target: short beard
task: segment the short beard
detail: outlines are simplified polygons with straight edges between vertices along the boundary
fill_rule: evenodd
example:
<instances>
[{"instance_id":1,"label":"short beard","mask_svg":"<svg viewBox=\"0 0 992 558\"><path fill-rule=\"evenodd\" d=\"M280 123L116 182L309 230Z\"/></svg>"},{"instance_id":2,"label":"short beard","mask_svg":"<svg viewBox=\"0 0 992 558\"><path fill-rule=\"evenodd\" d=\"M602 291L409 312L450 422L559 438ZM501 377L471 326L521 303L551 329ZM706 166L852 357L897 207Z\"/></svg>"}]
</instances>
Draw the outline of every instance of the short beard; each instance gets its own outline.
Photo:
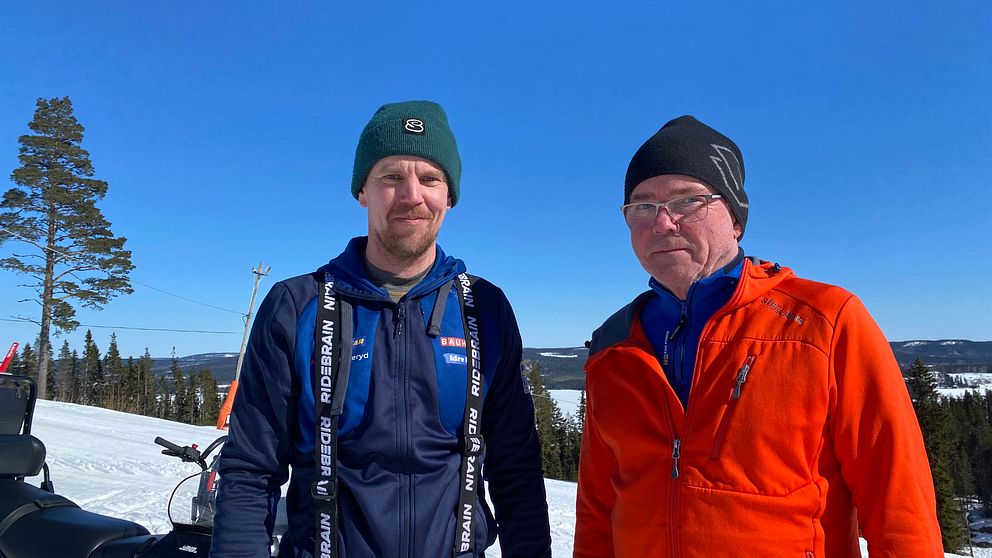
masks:
<instances>
[{"instance_id":1,"label":"short beard","mask_svg":"<svg viewBox=\"0 0 992 558\"><path fill-rule=\"evenodd\" d=\"M398 262L406 262L418 259L434 247L436 240L436 233L429 230L418 236L401 236L379 231L372 231L378 244L385 253Z\"/></svg>"}]
</instances>

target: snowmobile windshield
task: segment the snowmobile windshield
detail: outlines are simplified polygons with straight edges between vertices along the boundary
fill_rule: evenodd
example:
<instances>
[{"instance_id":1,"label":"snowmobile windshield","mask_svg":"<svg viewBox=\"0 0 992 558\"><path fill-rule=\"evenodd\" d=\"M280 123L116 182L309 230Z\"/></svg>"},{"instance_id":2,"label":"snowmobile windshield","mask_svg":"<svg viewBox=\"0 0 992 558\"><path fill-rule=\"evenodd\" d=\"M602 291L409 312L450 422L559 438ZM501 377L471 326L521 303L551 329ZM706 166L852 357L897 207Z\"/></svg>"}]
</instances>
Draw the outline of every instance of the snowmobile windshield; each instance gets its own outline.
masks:
<instances>
[{"instance_id":1,"label":"snowmobile windshield","mask_svg":"<svg viewBox=\"0 0 992 558\"><path fill-rule=\"evenodd\" d=\"M214 468L210 468L200 473L190 476L181 481L174 491L169 503L169 518L173 525L182 524L208 528L212 527L215 508L217 483L219 476Z\"/></svg>"}]
</instances>

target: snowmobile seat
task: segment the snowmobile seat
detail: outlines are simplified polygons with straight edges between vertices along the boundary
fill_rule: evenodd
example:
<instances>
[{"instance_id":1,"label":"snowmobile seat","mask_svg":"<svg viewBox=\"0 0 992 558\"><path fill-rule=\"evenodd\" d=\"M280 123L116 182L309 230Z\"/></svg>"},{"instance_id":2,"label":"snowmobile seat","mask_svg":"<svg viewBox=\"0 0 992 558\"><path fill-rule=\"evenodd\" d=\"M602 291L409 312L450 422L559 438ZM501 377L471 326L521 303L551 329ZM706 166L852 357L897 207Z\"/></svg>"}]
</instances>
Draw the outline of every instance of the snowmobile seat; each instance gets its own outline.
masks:
<instances>
[{"instance_id":1,"label":"snowmobile seat","mask_svg":"<svg viewBox=\"0 0 992 558\"><path fill-rule=\"evenodd\" d=\"M104 516L80 509L75 503L63 497L43 490L27 483L16 481L0 481L0 556L11 558L49 556L53 557L92 556L97 549L112 541L145 536L149 534L145 528L133 522ZM135 539L139 547L143 539Z\"/></svg>"},{"instance_id":2,"label":"snowmobile seat","mask_svg":"<svg viewBox=\"0 0 992 558\"><path fill-rule=\"evenodd\" d=\"M26 434L12 435L0 434L0 479L12 480L39 475L44 465L46 456L46 449L43 443L32 435Z\"/></svg>"},{"instance_id":3,"label":"snowmobile seat","mask_svg":"<svg viewBox=\"0 0 992 558\"><path fill-rule=\"evenodd\" d=\"M138 541L131 548L139 546L149 533L145 528L133 522L104 516L83 510L66 498L23 481L24 477L37 475L44 467L46 451L43 443L30 434L37 393L34 381L28 377L0 373L0 558L50 557L89 557L107 542L128 538ZM111 557L124 556L124 545L114 545L121 550L104 556Z\"/></svg>"},{"instance_id":4,"label":"snowmobile seat","mask_svg":"<svg viewBox=\"0 0 992 558\"><path fill-rule=\"evenodd\" d=\"M0 373L0 434L30 434L31 425L37 394L37 389L34 381L31 377Z\"/></svg>"}]
</instances>

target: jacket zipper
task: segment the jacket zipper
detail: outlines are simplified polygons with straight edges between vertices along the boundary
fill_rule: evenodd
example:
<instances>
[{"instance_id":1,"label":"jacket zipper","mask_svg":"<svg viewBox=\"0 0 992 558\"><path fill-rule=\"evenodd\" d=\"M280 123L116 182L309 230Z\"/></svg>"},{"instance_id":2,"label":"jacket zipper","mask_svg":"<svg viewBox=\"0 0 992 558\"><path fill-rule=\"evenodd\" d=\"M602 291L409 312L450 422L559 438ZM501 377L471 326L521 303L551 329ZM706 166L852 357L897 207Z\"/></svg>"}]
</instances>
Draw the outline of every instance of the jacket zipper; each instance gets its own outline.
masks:
<instances>
[{"instance_id":1,"label":"jacket zipper","mask_svg":"<svg viewBox=\"0 0 992 558\"><path fill-rule=\"evenodd\" d=\"M675 338L683 326L686 320L686 316L684 308L683 309L679 319L673 329L668 333L662 357L662 365L666 370L669 365L669 360L670 356L669 349L669 344L671 344L674 351Z\"/></svg>"},{"instance_id":2,"label":"jacket zipper","mask_svg":"<svg viewBox=\"0 0 992 558\"><path fill-rule=\"evenodd\" d=\"M662 414L667 418L668 425L672 436L672 465L671 474L672 482L669 497L669 510L668 510L671 553L672 558L676 558L680 555L677 536L677 526L680 520L678 496L679 482L678 478L681 474L679 468L679 461L681 458L681 453L682 439L676 430L671 411Z\"/></svg>"},{"instance_id":3,"label":"jacket zipper","mask_svg":"<svg viewBox=\"0 0 992 558\"><path fill-rule=\"evenodd\" d=\"M395 369L400 371L397 390L399 399L397 408L403 409L400 427L399 452L402 469L406 471L406 457L410 447L409 422L405 419L410 416L408 395L409 391L409 376L407 352L407 340L403 335L406 316L406 301L402 300L396 303L396 327L394 334L398 349L396 353L398 361L395 365ZM414 502L412 484L405 474L400 474L400 493L401 508L405 517L401 527L400 552L402 556L411 556L414 548L413 539L414 527L412 523L414 517L413 508Z\"/></svg>"},{"instance_id":4,"label":"jacket zipper","mask_svg":"<svg viewBox=\"0 0 992 558\"><path fill-rule=\"evenodd\" d=\"M675 438L673 442L673 449L672 484L670 500L670 512L669 516L671 543L671 554L673 558L680 556L680 548L677 529L681 519L679 516L679 500L678 496L679 488L679 483L678 479L680 475L678 464L681 457L681 438Z\"/></svg>"},{"instance_id":5,"label":"jacket zipper","mask_svg":"<svg viewBox=\"0 0 992 558\"><path fill-rule=\"evenodd\" d=\"M679 484L678 477L673 474L672 487L670 499L670 529L671 557L678 558L681 554L677 526L680 520L679 496ZM746 264L732 296L729 301L714 313L704 325L700 337L700 342L705 339L715 319L727 311L726 309L738 300L742 289L743 279L747 266ZM674 440L673 445L677 445L678 451L673 446L673 473L681 474L678 470L675 460L676 452L681 459L681 450L682 438L678 438L675 430L673 421L670 413L666 413ZM686 404L683 431L686 434L691 428L691 415ZM701 351L697 351L692 381L694 385L698 378L698 367L702 357ZM689 399L691 400L694 389L690 389ZM680 329L682 324L680 319L680 323L676 331Z\"/></svg>"},{"instance_id":6,"label":"jacket zipper","mask_svg":"<svg viewBox=\"0 0 992 558\"><path fill-rule=\"evenodd\" d=\"M725 412L718 427L715 437L714 446L711 455L711 459L718 459L722 450L723 444L728 427L742 393L743 388L755 360L755 355L748 355L744 362L737 373L733 390Z\"/></svg>"},{"instance_id":7,"label":"jacket zipper","mask_svg":"<svg viewBox=\"0 0 992 558\"><path fill-rule=\"evenodd\" d=\"M686 378L685 361L685 346L686 336L684 332L680 339L676 341L678 358L677 365L677 375L680 385L685 383ZM686 323L690 321L690 315L691 303L696 285L691 285L686 299L682 305L680 318L675 330L677 332L681 330ZM688 402L683 404L686 408Z\"/></svg>"},{"instance_id":8,"label":"jacket zipper","mask_svg":"<svg viewBox=\"0 0 992 558\"><path fill-rule=\"evenodd\" d=\"M400 336L403 334L403 330L405 318L405 305L402 300L401 302L397 303L397 308L398 308L396 320L397 320L397 328L394 336Z\"/></svg>"}]
</instances>

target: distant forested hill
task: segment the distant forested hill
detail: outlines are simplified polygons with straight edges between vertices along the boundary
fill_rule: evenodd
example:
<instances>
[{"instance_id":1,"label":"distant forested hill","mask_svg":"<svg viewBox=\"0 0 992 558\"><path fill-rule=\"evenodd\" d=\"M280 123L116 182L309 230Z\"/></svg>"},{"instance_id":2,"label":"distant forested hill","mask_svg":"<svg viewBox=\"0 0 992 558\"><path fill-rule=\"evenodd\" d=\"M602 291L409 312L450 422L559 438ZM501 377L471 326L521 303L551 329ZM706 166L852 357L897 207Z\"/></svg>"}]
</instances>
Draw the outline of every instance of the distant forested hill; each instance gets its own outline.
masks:
<instances>
[{"instance_id":1,"label":"distant forested hill","mask_svg":"<svg viewBox=\"0 0 992 558\"><path fill-rule=\"evenodd\" d=\"M992 374L992 341L979 342L964 340L910 340L910 341L889 342L897 359L904 370L917 358L942 373L983 373ZM536 362L540 365L547 389L582 389L584 385L583 365L588 355L588 348L523 348L523 359ZM209 368L219 383L228 383L233 379L238 355L234 353L206 353L179 358L179 365L185 370L197 370L204 367ZM155 358L154 371L160 374L168 372L171 358Z\"/></svg>"}]
</instances>

